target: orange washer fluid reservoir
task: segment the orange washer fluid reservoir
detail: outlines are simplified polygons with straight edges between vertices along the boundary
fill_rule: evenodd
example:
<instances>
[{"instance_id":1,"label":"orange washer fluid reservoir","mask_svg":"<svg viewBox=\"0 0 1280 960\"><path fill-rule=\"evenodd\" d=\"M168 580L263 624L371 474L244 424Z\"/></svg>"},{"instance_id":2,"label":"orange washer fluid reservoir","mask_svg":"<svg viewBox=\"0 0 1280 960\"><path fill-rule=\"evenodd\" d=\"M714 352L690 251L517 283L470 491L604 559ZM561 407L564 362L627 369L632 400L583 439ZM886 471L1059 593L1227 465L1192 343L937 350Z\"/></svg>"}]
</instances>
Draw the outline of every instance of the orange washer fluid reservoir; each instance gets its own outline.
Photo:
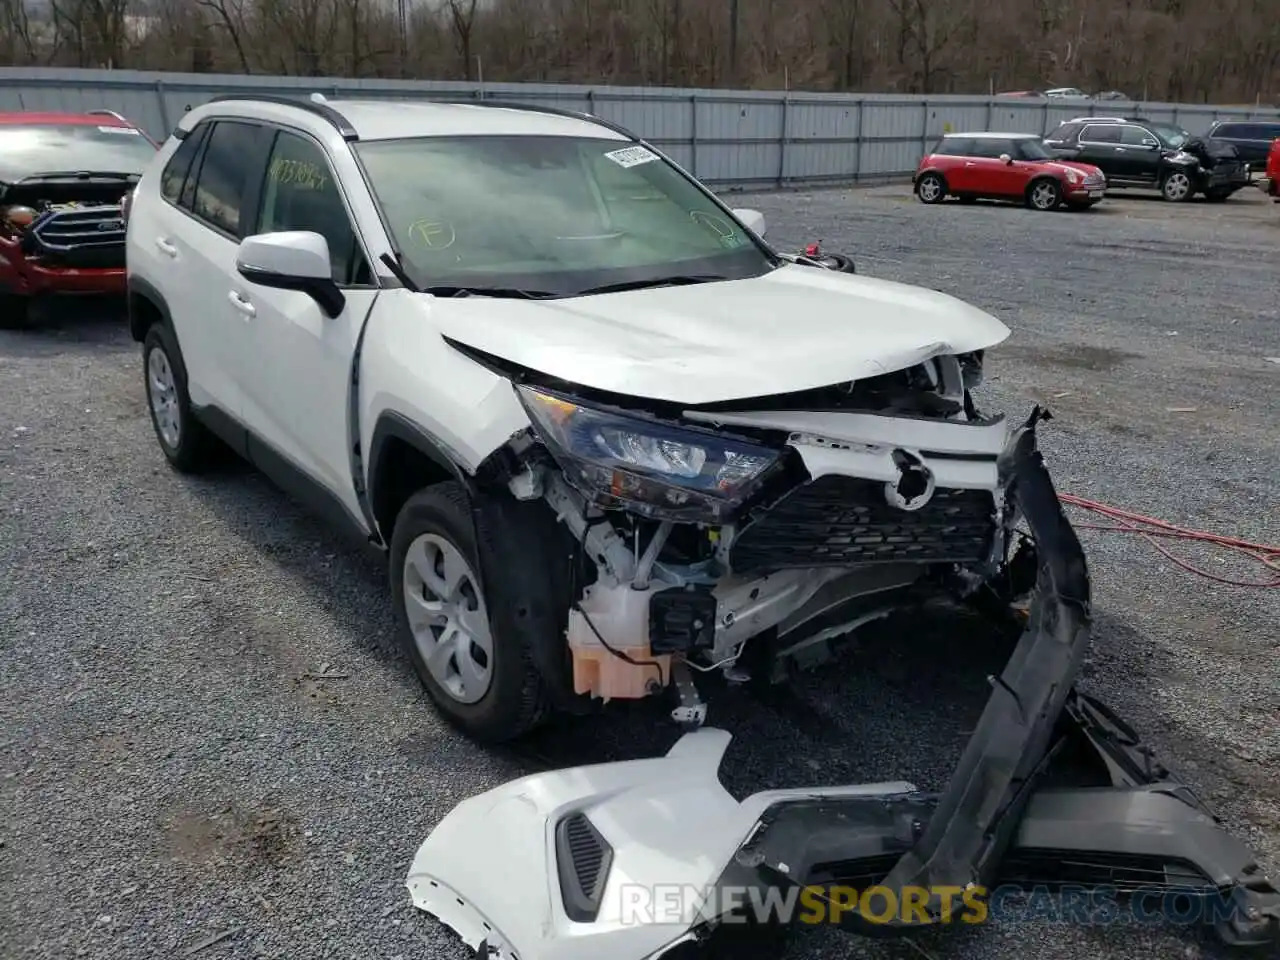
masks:
<instances>
[{"instance_id":1,"label":"orange washer fluid reservoir","mask_svg":"<svg viewBox=\"0 0 1280 960\"><path fill-rule=\"evenodd\" d=\"M653 684L666 685L670 676L671 655L651 656L648 635L650 589L634 591L628 583L615 586L596 584L586 588L580 606L570 611L566 638L572 655L575 691L607 701L613 699L639 699L648 695ZM628 662L611 651L624 654L636 663Z\"/></svg>"}]
</instances>

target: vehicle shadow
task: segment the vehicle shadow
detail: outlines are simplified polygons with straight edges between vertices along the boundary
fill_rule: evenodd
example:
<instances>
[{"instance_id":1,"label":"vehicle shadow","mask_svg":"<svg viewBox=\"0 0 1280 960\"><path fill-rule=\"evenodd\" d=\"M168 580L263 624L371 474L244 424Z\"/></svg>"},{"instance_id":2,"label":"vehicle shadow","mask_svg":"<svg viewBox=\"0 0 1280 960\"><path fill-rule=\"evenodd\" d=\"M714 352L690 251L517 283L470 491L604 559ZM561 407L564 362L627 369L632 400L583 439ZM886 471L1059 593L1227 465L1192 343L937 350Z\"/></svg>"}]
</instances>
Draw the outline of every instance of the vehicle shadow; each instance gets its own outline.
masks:
<instances>
[{"instance_id":1,"label":"vehicle shadow","mask_svg":"<svg viewBox=\"0 0 1280 960\"><path fill-rule=\"evenodd\" d=\"M5 351L14 356L38 357L65 351L71 346L84 345L96 348L132 345L127 333L127 311L123 298L104 296L38 298L31 303L25 325L17 330L0 331Z\"/></svg>"}]
</instances>

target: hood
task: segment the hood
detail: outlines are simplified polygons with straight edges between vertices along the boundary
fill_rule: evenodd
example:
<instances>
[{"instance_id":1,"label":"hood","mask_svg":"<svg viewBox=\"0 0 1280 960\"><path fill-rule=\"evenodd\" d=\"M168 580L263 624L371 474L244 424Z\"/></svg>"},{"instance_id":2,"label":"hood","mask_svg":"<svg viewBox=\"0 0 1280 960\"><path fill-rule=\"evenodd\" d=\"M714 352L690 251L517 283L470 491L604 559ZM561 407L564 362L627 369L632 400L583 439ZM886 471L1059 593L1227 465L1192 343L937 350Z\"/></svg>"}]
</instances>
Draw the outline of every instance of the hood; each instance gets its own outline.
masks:
<instances>
[{"instance_id":1,"label":"hood","mask_svg":"<svg viewBox=\"0 0 1280 960\"><path fill-rule=\"evenodd\" d=\"M1085 175L1102 175L1100 168L1090 164L1082 162L1076 162L1065 160L1056 159L1047 161L1041 161L1042 165L1050 168L1064 171L1068 169L1074 170Z\"/></svg>"},{"instance_id":2,"label":"hood","mask_svg":"<svg viewBox=\"0 0 1280 960\"><path fill-rule=\"evenodd\" d=\"M803 266L785 265L756 278L543 301L484 298L435 299L422 296L419 301L444 337L537 372L591 388L634 397L694 405L788 393L902 370L939 355L985 350L1006 339L1010 330L996 318L951 296L915 286Z\"/></svg>"}]
</instances>

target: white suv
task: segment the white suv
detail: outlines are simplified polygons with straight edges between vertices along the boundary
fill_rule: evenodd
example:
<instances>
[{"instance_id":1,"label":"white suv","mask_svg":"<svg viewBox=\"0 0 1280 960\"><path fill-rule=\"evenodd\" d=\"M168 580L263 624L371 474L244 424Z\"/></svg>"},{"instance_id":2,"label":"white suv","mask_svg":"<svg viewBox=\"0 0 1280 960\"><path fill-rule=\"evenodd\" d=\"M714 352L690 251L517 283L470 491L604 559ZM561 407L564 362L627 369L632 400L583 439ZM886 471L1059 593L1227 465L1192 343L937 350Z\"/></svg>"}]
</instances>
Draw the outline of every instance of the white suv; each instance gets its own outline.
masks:
<instances>
[{"instance_id":1,"label":"white suv","mask_svg":"<svg viewBox=\"0 0 1280 960\"><path fill-rule=\"evenodd\" d=\"M441 712L478 739L519 736L554 710L581 712L602 701L672 692L676 720L697 725L705 715L690 670L770 678L825 651L829 639L939 592L969 593L1007 580L1014 511L999 457L1011 434L1004 420L977 412L969 391L981 378L983 351L1009 335L996 318L937 292L831 270L766 246L761 214L727 207L653 147L594 117L519 105L328 101L225 97L187 112L138 187L127 214L128 276L132 334L143 346L147 396L160 448L177 470L196 471L229 448L385 553L406 653Z\"/></svg>"}]
</instances>

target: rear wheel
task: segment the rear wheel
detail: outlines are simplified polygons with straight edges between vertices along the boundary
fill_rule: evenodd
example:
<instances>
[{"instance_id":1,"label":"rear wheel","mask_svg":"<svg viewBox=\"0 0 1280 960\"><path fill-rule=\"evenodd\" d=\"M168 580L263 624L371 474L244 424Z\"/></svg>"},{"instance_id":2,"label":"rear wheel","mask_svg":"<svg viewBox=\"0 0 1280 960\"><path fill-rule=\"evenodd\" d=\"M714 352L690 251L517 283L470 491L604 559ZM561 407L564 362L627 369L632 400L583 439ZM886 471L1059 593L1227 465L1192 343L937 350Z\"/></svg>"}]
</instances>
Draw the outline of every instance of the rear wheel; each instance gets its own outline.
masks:
<instances>
[{"instance_id":1,"label":"rear wheel","mask_svg":"<svg viewBox=\"0 0 1280 960\"><path fill-rule=\"evenodd\" d=\"M1062 192L1058 183L1050 179L1042 179L1034 182L1028 189L1027 196L1027 205L1039 211L1049 211L1056 210L1062 202Z\"/></svg>"},{"instance_id":2,"label":"rear wheel","mask_svg":"<svg viewBox=\"0 0 1280 960\"><path fill-rule=\"evenodd\" d=\"M156 437L166 458L175 469L183 473L200 473L212 465L218 451L218 442L194 416L187 388L185 368L173 334L165 324L156 323L146 332L143 345L144 377L149 410Z\"/></svg>"},{"instance_id":3,"label":"rear wheel","mask_svg":"<svg viewBox=\"0 0 1280 960\"><path fill-rule=\"evenodd\" d=\"M1164 199L1171 202L1185 202L1191 199L1194 193L1194 187L1188 174L1179 170L1175 170L1166 174L1161 184L1161 194Z\"/></svg>"},{"instance_id":4,"label":"rear wheel","mask_svg":"<svg viewBox=\"0 0 1280 960\"><path fill-rule=\"evenodd\" d=\"M920 201L927 204L933 204L941 202L947 196L947 186L943 177L936 173L926 173L917 181L915 192Z\"/></svg>"}]
</instances>

